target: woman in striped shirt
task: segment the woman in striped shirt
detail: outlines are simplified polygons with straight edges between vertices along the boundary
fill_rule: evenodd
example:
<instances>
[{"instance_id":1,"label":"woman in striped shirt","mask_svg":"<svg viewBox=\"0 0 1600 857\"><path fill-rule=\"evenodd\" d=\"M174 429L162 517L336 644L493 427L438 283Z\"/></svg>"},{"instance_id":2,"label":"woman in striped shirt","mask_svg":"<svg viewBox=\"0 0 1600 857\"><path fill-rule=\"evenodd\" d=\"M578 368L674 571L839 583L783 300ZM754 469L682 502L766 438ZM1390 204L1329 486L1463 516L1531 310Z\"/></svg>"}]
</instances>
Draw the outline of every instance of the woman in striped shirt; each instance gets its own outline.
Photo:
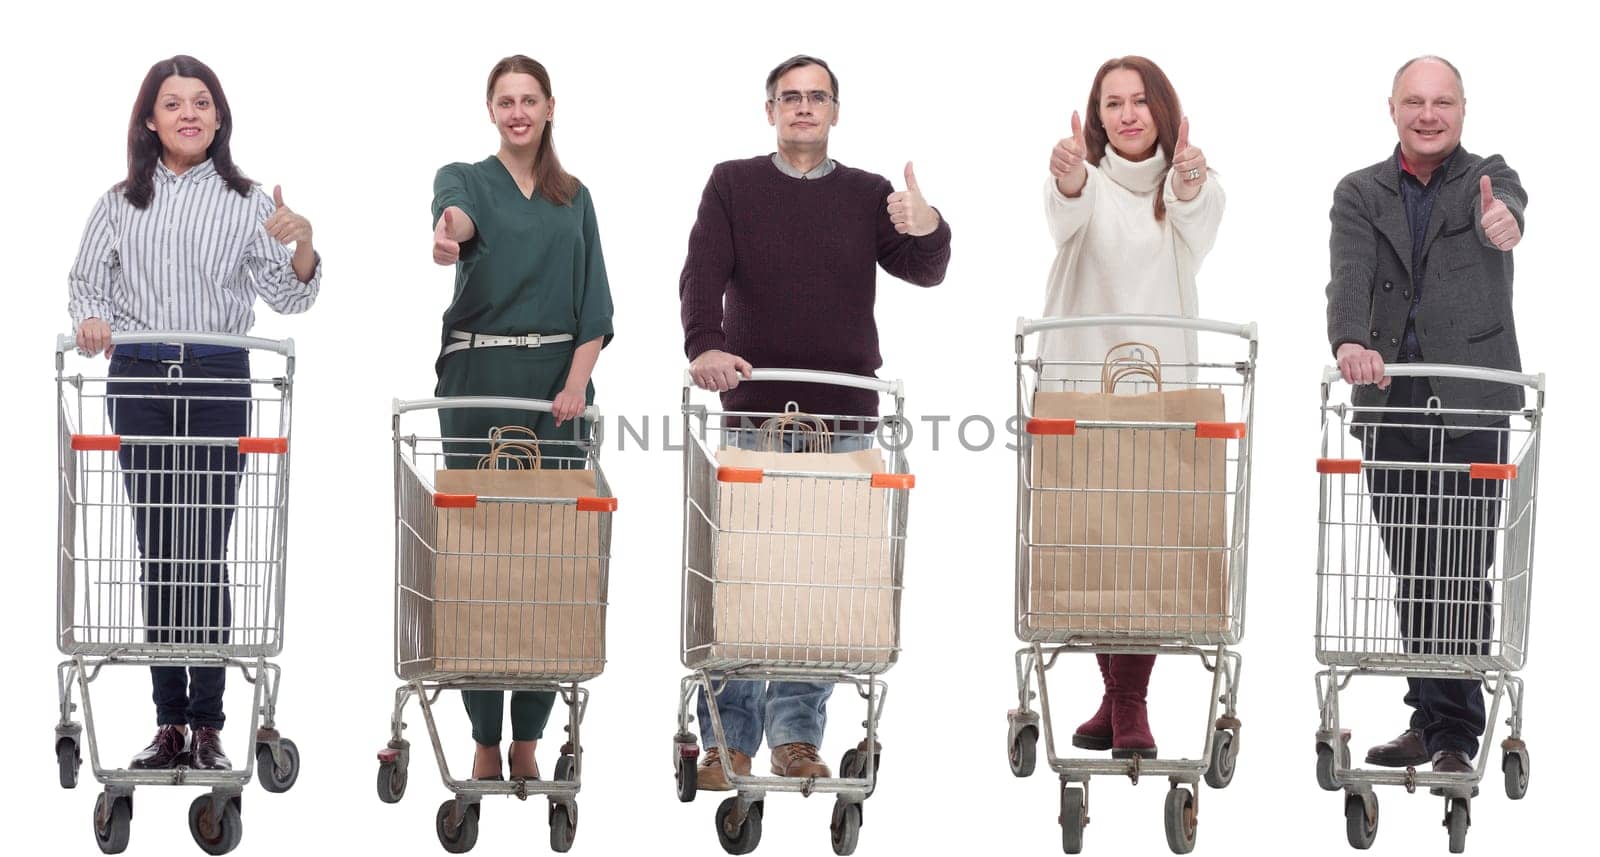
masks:
<instances>
[{"instance_id":1,"label":"woman in striped shirt","mask_svg":"<svg viewBox=\"0 0 1600 857\"><path fill-rule=\"evenodd\" d=\"M234 165L229 147L233 118L220 84L210 68L190 56L177 56L152 65L140 88L128 126L128 176L99 199L87 225L69 279L69 306L80 351L109 354L107 404L114 431L121 435L237 437L248 433L250 374L246 350L206 345L126 345L110 348L113 331L174 331L248 334L257 296L281 314L305 311L318 295L321 269L308 220L284 206L277 187L270 197ZM123 444L119 457L143 562L141 572L146 641L182 645L226 643L232 615L224 559L242 463L236 447ZM134 757L130 769L229 769L218 734L223 724L224 667L151 667L158 731L151 745Z\"/></svg>"}]
</instances>

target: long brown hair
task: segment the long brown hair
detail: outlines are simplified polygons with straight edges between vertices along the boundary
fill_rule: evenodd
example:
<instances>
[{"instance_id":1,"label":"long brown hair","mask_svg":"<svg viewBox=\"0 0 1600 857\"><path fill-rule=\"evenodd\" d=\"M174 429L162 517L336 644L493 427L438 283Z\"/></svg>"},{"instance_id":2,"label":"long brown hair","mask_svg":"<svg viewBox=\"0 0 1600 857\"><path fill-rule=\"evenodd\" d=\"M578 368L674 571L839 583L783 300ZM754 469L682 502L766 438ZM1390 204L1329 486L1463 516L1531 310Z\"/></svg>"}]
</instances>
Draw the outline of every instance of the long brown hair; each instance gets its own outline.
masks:
<instances>
[{"instance_id":1,"label":"long brown hair","mask_svg":"<svg viewBox=\"0 0 1600 857\"><path fill-rule=\"evenodd\" d=\"M248 198L253 184L233 162L229 145L233 123L229 105L218 78L208 66L191 56L180 55L156 62L148 71L141 85L129 119L127 152L128 174L116 187L135 208L146 209L153 198L155 166L163 151L159 135L146 124L153 116L161 85L171 76L199 79L210 93L217 112L218 127L207 152L217 173L232 190Z\"/></svg>"},{"instance_id":2,"label":"long brown hair","mask_svg":"<svg viewBox=\"0 0 1600 857\"><path fill-rule=\"evenodd\" d=\"M1100 102L1103 79L1112 71L1122 69L1134 71L1141 77L1148 108L1155 123L1158 137L1157 144L1168 160L1168 168L1162 172L1162 182L1166 182L1183 113L1179 99L1169 79L1154 62L1141 56L1131 55L1108 60L1099 68L1090 91L1086 113L1086 157L1090 163L1098 166L1104 157L1109 137L1100 115ZM1164 193L1154 193L1153 211L1156 221L1163 221L1165 213Z\"/></svg>"},{"instance_id":3,"label":"long brown hair","mask_svg":"<svg viewBox=\"0 0 1600 857\"><path fill-rule=\"evenodd\" d=\"M534 164L535 191L556 205L568 205L577 194L580 181L562 168L554 147L552 119L543 129ZM532 58L518 54L501 59L491 70L486 87L486 101L492 102L495 84L499 78L508 73L524 73L535 78L547 99L553 97L548 72L542 64Z\"/></svg>"}]
</instances>

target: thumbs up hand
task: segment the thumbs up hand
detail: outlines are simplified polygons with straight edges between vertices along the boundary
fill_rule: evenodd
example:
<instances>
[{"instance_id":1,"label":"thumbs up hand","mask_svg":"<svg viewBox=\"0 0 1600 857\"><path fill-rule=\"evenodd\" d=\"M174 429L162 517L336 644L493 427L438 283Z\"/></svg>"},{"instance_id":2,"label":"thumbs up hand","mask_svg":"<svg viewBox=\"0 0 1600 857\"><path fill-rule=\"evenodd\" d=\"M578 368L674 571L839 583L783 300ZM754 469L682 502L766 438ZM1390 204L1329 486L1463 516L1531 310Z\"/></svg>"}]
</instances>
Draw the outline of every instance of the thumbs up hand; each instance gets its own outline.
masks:
<instances>
[{"instance_id":1,"label":"thumbs up hand","mask_svg":"<svg viewBox=\"0 0 1600 857\"><path fill-rule=\"evenodd\" d=\"M925 202L915 177L912 162L907 162L904 173L907 190L891 193L887 198L887 210L897 232L914 236L924 236L936 231L940 222L939 215Z\"/></svg>"},{"instance_id":2,"label":"thumbs up hand","mask_svg":"<svg viewBox=\"0 0 1600 857\"><path fill-rule=\"evenodd\" d=\"M446 207L435 227L433 246L433 258L436 264L443 265L453 265L460 259L460 242L451 236L454 225L454 207Z\"/></svg>"},{"instance_id":3,"label":"thumbs up hand","mask_svg":"<svg viewBox=\"0 0 1600 857\"><path fill-rule=\"evenodd\" d=\"M1174 193L1181 200L1186 201L1194 199L1207 179L1207 168L1204 153L1197 147L1192 146L1189 141L1189 124L1186 116L1180 122L1177 138L1174 147L1171 168L1175 178Z\"/></svg>"},{"instance_id":4,"label":"thumbs up hand","mask_svg":"<svg viewBox=\"0 0 1600 857\"><path fill-rule=\"evenodd\" d=\"M1511 251L1520 241L1521 237L1520 228L1504 202L1494 197L1491 178L1487 175L1480 177L1480 222L1484 236L1492 245L1503 252Z\"/></svg>"},{"instance_id":5,"label":"thumbs up hand","mask_svg":"<svg viewBox=\"0 0 1600 857\"><path fill-rule=\"evenodd\" d=\"M312 228L309 220L287 207L283 200L281 186L274 186L272 197L275 207L274 211L262 225L269 236L285 245L293 244L304 244L309 246L312 240Z\"/></svg>"},{"instance_id":6,"label":"thumbs up hand","mask_svg":"<svg viewBox=\"0 0 1600 857\"><path fill-rule=\"evenodd\" d=\"M1050 173L1056 180L1058 190L1065 196L1075 196L1081 193L1088 177L1084 163L1086 148L1079 114L1075 110L1071 118L1072 136L1059 141L1052 150L1050 162Z\"/></svg>"}]
</instances>

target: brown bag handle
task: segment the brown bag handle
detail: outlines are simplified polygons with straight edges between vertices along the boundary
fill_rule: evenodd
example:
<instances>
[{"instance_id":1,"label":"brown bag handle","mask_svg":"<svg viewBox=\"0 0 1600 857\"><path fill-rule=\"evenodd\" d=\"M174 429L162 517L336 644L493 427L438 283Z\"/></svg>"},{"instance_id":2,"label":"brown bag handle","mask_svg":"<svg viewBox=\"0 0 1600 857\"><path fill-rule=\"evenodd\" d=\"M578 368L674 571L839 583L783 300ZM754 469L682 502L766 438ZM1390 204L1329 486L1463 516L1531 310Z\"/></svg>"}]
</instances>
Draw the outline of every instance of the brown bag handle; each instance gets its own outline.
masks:
<instances>
[{"instance_id":1,"label":"brown bag handle","mask_svg":"<svg viewBox=\"0 0 1600 857\"><path fill-rule=\"evenodd\" d=\"M527 427L514 425L493 428L489 435L490 451L479 459L477 469L504 469L517 470L542 468L542 457L536 433ZM510 466L501 468L502 461ZM532 468L527 466L531 460Z\"/></svg>"},{"instance_id":2,"label":"brown bag handle","mask_svg":"<svg viewBox=\"0 0 1600 857\"><path fill-rule=\"evenodd\" d=\"M769 418L760 425L757 446L758 451L782 451L782 435L788 433L794 435L793 452L808 451L826 453L832 450L832 433L820 417L799 412L795 403L790 402L782 415Z\"/></svg>"},{"instance_id":3,"label":"brown bag handle","mask_svg":"<svg viewBox=\"0 0 1600 857\"><path fill-rule=\"evenodd\" d=\"M1160 363L1161 360L1159 350L1151 344L1137 341L1125 341L1112 346L1107 352L1102 368L1101 383L1103 393L1114 393L1117 384L1125 380L1143 377L1155 383L1157 392L1163 391ZM1117 350L1130 347L1135 347L1146 350L1154 356L1154 360L1128 355L1112 356Z\"/></svg>"}]
</instances>

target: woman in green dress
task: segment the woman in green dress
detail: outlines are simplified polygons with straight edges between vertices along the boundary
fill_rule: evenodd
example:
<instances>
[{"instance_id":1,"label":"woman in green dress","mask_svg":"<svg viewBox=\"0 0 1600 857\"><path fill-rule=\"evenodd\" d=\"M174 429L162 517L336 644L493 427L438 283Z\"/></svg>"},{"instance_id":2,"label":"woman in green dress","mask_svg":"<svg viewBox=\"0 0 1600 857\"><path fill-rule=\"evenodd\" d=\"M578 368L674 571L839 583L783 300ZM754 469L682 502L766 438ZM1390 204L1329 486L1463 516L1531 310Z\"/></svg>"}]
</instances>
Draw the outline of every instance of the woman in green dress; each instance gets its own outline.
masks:
<instances>
[{"instance_id":1,"label":"woman in green dress","mask_svg":"<svg viewBox=\"0 0 1600 857\"><path fill-rule=\"evenodd\" d=\"M453 299L444 314L436 396L509 396L551 400L553 413L479 409L440 410L441 432L446 438L484 437L496 426L523 425L545 439L574 437L575 421L595 396L590 377L602 348L612 338L612 302L589 189L562 169L553 146L554 100L545 66L521 54L501 60L490 73L487 89L487 110L500 135L499 152L477 163L452 163L438 170L433 188L434 262L456 267ZM554 704L553 692L512 692L511 778L538 778L535 748ZM463 691L476 745L473 778L497 779L502 776L500 745L504 700L500 691ZM446 466L470 469L488 445L455 444ZM574 447L548 444L542 448L546 467L582 464L567 460L582 453Z\"/></svg>"}]
</instances>

